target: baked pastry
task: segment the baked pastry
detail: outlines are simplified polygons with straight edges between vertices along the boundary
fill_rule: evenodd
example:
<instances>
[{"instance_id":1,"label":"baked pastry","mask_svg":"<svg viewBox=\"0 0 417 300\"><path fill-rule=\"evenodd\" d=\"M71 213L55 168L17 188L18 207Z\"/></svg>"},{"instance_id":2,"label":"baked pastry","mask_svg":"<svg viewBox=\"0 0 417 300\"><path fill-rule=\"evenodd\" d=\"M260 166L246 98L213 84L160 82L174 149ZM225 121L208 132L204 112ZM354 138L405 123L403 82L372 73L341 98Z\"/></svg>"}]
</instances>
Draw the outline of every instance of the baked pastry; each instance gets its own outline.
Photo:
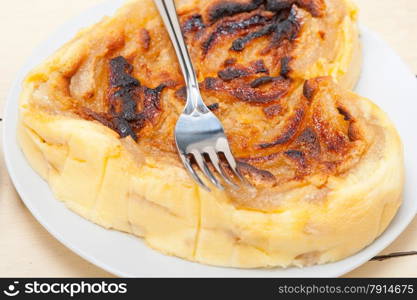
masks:
<instances>
[{"instance_id":1,"label":"baked pastry","mask_svg":"<svg viewBox=\"0 0 417 300\"><path fill-rule=\"evenodd\" d=\"M360 59L354 8L349 2L342 0L279 0L177 1L183 28L201 84L202 96L223 123L241 172L253 185L236 190L205 192L191 180L178 159L173 138L174 125L184 106L183 81L167 34L151 0L129 1L112 17L84 30L49 59L29 74L24 84L20 105L19 141L28 160L36 171L48 181L56 197L80 215L100 225L141 236L152 247L164 253L207 264L247 268L320 264L341 259L358 251L373 241L388 225L400 205L403 182L402 146L396 130L385 114L376 105L344 89L353 86L358 76Z\"/></svg>"}]
</instances>

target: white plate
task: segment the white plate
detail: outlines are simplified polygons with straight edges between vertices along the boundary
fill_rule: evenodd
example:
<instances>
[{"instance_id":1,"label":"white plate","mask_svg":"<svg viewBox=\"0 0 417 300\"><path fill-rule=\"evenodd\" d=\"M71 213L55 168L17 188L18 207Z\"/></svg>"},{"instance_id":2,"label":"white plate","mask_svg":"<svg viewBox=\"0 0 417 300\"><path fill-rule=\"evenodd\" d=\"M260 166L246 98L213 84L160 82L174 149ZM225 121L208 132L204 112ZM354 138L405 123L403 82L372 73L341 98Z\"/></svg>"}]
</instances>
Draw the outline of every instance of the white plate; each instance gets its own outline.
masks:
<instances>
[{"instance_id":1,"label":"white plate","mask_svg":"<svg viewBox=\"0 0 417 300\"><path fill-rule=\"evenodd\" d=\"M246 270L227 268L211 267L163 255L147 247L139 238L115 231L106 230L76 215L54 198L48 186L29 166L16 141L16 127L18 115L18 98L23 78L27 72L69 39L81 28L96 22L105 15L110 15L122 4L124 0L111 0L86 12L66 25L35 51L28 63L21 71L10 92L4 116L4 142L6 163L11 177L20 196L34 216L52 235L69 248L87 260L115 275L129 277L338 277L363 264L390 244L406 227L417 213L417 202L415 188L417 173L417 139L414 132L417 127L417 81L397 55L382 41L366 29L362 29L362 39L364 47L364 68L357 90L361 95L371 98L387 111L399 130L405 145L405 160L407 168L407 179L405 191L404 202L397 215L389 227L374 243L355 255L335 263L301 269L297 268L264 270Z\"/></svg>"}]
</instances>

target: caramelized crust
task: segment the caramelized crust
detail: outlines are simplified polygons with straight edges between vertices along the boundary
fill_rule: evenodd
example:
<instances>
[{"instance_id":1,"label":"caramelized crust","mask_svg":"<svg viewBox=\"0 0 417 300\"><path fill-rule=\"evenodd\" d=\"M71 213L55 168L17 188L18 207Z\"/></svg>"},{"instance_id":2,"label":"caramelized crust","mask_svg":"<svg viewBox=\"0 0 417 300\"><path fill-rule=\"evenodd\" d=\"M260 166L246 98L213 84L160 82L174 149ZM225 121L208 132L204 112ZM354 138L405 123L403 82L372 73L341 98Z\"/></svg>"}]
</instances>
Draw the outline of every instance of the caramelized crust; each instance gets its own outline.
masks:
<instances>
[{"instance_id":1,"label":"caramelized crust","mask_svg":"<svg viewBox=\"0 0 417 300\"><path fill-rule=\"evenodd\" d=\"M139 81L130 75L134 68L121 56L110 60L109 66L110 80L110 88L107 101L107 112L103 113L95 112L83 106L78 114L88 119L98 121L114 130L123 138L129 136L137 142L138 138L137 133L141 131L147 121L152 123L159 117L160 111L160 94L166 86L164 83L153 89L142 87ZM144 108L139 112L138 104Z\"/></svg>"},{"instance_id":2,"label":"caramelized crust","mask_svg":"<svg viewBox=\"0 0 417 300\"><path fill-rule=\"evenodd\" d=\"M343 1L307 0L233 0L217 1L177 1L183 31L197 71L203 96L209 106L224 124L232 149L238 160L242 172L257 188L304 182L311 176L337 174L352 166L366 148L366 142L357 116L349 110L346 95L335 86L330 78L308 79L308 75L292 71L301 62L305 70L319 62L315 57L298 56L300 49L314 54L316 45L322 47L320 59L331 61L338 56L336 48L325 46L337 41L323 42L319 32L326 32L327 39L337 39L337 31L347 17L348 8ZM143 151L177 158L173 136L174 126L185 102L185 90L183 80L167 35L153 5L149 5L147 11L132 15L138 2L132 2L109 24L91 30L101 38L83 45L78 58L63 63L58 72L52 71L47 75L32 75L38 91L47 90L54 103L37 102L43 108L73 114L84 119L96 121L115 131L122 138L131 137ZM112 31L104 32L109 25ZM304 44L308 38L309 48Z\"/></svg>"}]
</instances>

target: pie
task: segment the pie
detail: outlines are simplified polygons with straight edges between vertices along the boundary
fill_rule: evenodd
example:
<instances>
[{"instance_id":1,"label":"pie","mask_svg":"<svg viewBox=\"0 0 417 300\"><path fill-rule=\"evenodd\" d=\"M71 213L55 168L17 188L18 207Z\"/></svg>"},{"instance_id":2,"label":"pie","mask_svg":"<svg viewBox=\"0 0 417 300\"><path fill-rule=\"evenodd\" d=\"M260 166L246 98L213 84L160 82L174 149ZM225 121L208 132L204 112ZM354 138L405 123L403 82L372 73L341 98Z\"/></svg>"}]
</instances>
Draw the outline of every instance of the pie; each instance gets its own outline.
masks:
<instances>
[{"instance_id":1,"label":"pie","mask_svg":"<svg viewBox=\"0 0 417 300\"><path fill-rule=\"evenodd\" d=\"M348 0L176 0L182 28L197 74L204 101L222 122L240 171L250 184L236 189L204 191L188 176L178 157L173 136L175 124L184 107L186 91L174 50L153 2L149 0L128 1L113 17L104 18L100 23L85 29L29 74L24 83L20 101L19 142L30 164L49 184L56 198L81 216L104 227L130 233L143 238L149 246L163 253L206 264L244 268L306 266L340 260L357 252L375 240L387 227L400 205L404 179L402 145L396 129L385 113L369 100L350 92L360 75L361 54L356 21L357 9Z\"/></svg>"}]
</instances>

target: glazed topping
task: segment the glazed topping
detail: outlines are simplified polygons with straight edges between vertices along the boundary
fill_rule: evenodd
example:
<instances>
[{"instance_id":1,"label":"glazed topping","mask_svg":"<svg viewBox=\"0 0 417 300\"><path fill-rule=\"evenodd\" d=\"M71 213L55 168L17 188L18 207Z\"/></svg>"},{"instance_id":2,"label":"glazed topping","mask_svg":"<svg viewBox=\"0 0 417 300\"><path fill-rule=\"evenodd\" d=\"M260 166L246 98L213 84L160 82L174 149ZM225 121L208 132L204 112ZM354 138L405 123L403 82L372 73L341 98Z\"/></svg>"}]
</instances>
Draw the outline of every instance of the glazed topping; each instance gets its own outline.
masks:
<instances>
[{"instance_id":1,"label":"glazed topping","mask_svg":"<svg viewBox=\"0 0 417 300\"><path fill-rule=\"evenodd\" d=\"M295 4L309 11L313 16L318 17L322 16L324 12L325 6L323 0L252 0L248 1L219 1L210 8L208 14L210 22L214 22L225 17L247 12L250 12L264 6L266 10L277 12L290 8L294 4Z\"/></svg>"},{"instance_id":2,"label":"glazed topping","mask_svg":"<svg viewBox=\"0 0 417 300\"><path fill-rule=\"evenodd\" d=\"M140 81L131 76L133 69L132 65L129 64L124 57L120 56L110 60L109 64L110 74L110 89L107 112L105 113L98 113L85 108L81 111L86 117L96 120L118 132L121 137L131 136L136 142L138 139L138 134L144 126L146 122L155 119L160 112L160 94L165 87L164 83L153 89L148 88L141 85ZM143 108L140 112L138 108L139 103Z\"/></svg>"},{"instance_id":3,"label":"glazed topping","mask_svg":"<svg viewBox=\"0 0 417 300\"><path fill-rule=\"evenodd\" d=\"M300 77L296 64L314 64L315 57L296 56L300 48L304 51L306 36L309 42L308 54L315 49L322 38L318 32L326 29L326 36L335 36L329 17L324 0L235 0L195 1L191 7L186 5L180 12L180 20L198 77L203 98L210 108L221 120L242 173L257 186L276 186L289 182L300 183L317 174L325 176L342 172L357 161L366 147L360 119L348 106L349 95L341 91L327 78L319 78L306 81ZM132 13L129 17L112 21L112 32L100 33L105 36L98 42L91 43L86 56L78 58L66 73L61 71L54 80L50 79L50 86L59 90L53 97L66 103L65 109L73 111L83 118L97 121L118 133L121 138L132 138L143 151L155 151L164 156L177 157L173 134L176 121L184 106L186 93L182 76L167 34L155 10L146 22ZM339 24L343 14L331 8L332 23ZM316 33L305 26L314 21ZM326 1L327 6L334 3Z\"/></svg>"}]
</instances>

